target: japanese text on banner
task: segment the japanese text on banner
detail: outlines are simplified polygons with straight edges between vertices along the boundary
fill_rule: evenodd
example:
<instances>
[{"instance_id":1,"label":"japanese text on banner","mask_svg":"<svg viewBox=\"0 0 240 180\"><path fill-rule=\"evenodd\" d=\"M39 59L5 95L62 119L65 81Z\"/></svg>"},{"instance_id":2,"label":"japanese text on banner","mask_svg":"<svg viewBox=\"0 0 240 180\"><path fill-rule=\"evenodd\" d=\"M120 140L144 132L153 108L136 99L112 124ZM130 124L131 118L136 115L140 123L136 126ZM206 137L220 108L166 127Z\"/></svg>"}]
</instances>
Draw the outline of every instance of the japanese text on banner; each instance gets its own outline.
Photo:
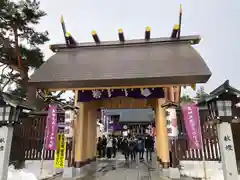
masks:
<instances>
[{"instance_id":1,"label":"japanese text on banner","mask_svg":"<svg viewBox=\"0 0 240 180\"><path fill-rule=\"evenodd\" d=\"M44 142L44 146L46 150L56 150L56 142L57 126L57 106L53 105L50 105L48 111L47 121L46 124L45 133Z\"/></svg>"},{"instance_id":2,"label":"japanese text on banner","mask_svg":"<svg viewBox=\"0 0 240 180\"><path fill-rule=\"evenodd\" d=\"M66 143L64 134L60 134L60 132L57 137L57 149L55 150L54 161L54 168L64 168L65 161L66 147Z\"/></svg>"},{"instance_id":3,"label":"japanese text on banner","mask_svg":"<svg viewBox=\"0 0 240 180\"><path fill-rule=\"evenodd\" d=\"M186 129L188 137L189 145L191 149L200 149L202 148L201 135L202 137L201 130L199 114L199 110L196 104L192 103L193 104L186 104L181 106L182 111Z\"/></svg>"}]
</instances>

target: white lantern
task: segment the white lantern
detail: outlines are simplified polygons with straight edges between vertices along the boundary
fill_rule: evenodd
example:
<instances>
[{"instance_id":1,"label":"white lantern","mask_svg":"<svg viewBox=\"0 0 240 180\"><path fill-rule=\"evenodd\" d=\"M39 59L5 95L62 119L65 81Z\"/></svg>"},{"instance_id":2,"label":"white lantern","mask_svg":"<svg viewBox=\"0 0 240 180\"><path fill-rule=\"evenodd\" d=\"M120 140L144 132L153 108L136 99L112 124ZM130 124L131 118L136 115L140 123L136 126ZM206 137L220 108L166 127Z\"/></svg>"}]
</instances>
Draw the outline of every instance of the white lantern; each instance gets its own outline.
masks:
<instances>
[{"instance_id":1,"label":"white lantern","mask_svg":"<svg viewBox=\"0 0 240 180\"><path fill-rule=\"evenodd\" d=\"M73 136L73 127L72 127L75 116L75 112L73 107L67 106L63 109L65 109L65 124L64 133L66 138L72 138Z\"/></svg>"},{"instance_id":2,"label":"white lantern","mask_svg":"<svg viewBox=\"0 0 240 180\"><path fill-rule=\"evenodd\" d=\"M166 123L168 132L168 136L171 137L177 137L179 132L178 131L177 119L176 110L174 107L168 107L170 108L166 108Z\"/></svg>"}]
</instances>

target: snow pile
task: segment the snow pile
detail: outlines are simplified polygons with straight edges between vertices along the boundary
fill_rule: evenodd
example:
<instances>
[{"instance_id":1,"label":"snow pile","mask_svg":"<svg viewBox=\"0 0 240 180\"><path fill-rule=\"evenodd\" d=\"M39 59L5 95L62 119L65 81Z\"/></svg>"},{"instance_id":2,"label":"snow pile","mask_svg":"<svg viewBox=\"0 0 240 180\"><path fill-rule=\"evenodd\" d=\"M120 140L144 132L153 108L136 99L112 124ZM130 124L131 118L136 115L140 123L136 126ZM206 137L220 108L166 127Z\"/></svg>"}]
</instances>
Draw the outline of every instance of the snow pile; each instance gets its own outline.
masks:
<instances>
[{"instance_id":1,"label":"snow pile","mask_svg":"<svg viewBox=\"0 0 240 180\"><path fill-rule=\"evenodd\" d=\"M37 180L37 179L33 173L27 172L23 170L25 169L19 170L17 170L13 167L15 166L9 166L8 171L8 180Z\"/></svg>"},{"instance_id":2,"label":"snow pile","mask_svg":"<svg viewBox=\"0 0 240 180\"><path fill-rule=\"evenodd\" d=\"M8 171L8 180L32 180L43 179L52 177L58 173L62 171L63 170L54 169L54 162L51 160L46 160L43 162L42 171L41 168L41 161L40 161L34 160L36 161L25 161L25 168L18 170L14 169L14 166L9 166Z\"/></svg>"},{"instance_id":3,"label":"snow pile","mask_svg":"<svg viewBox=\"0 0 240 180\"><path fill-rule=\"evenodd\" d=\"M54 176L57 172L58 174L58 171L54 169L54 161L50 160L45 160L43 163L42 172L41 169L41 161L33 160L34 161L28 160L30 161L25 161L25 170L26 172L30 172L34 174L38 179L48 178Z\"/></svg>"},{"instance_id":4,"label":"snow pile","mask_svg":"<svg viewBox=\"0 0 240 180\"><path fill-rule=\"evenodd\" d=\"M181 171L181 175L196 178L203 178L204 180L204 166L203 161L180 161L180 165L183 167ZM205 163L207 180L224 180L221 162L215 161L206 161ZM240 176L239 175L239 180L240 180Z\"/></svg>"}]
</instances>

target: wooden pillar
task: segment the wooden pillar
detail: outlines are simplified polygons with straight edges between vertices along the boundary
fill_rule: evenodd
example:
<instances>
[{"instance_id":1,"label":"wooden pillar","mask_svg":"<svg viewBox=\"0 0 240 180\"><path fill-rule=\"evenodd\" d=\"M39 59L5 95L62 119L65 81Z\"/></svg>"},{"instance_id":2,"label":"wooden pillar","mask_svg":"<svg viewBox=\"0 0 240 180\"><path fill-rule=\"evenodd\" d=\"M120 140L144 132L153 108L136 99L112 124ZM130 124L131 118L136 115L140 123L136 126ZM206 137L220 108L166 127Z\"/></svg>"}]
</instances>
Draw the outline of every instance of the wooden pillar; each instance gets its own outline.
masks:
<instances>
[{"instance_id":1,"label":"wooden pillar","mask_svg":"<svg viewBox=\"0 0 240 180\"><path fill-rule=\"evenodd\" d=\"M169 144L167 131L165 117L165 109L160 106L165 103L165 99L163 98L161 99L157 99L156 108L156 121L157 139L157 143L159 151L159 157L161 160L163 168L168 168L169 166Z\"/></svg>"},{"instance_id":2,"label":"wooden pillar","mask_svg":"<svg viewBox=\"0 0 240 180\"><path fill-rule=\"evenodd\" d=\"M158 104L156 102L155 107L155 120L156 136L156 143L155 141L156 145L156 149L157 159L159 162L160 163L161 163L161 159L160 146L160 131L158 123L159 125L158 116L159 118L159 113L158 109L156 105Z\"/></svg>"},{"instance_id":3,"label":"wooden pillar","mask_svg":"<svg viewBox=\"0 0 240 180\"><path fill-rule=\"evenodd\" d=\"M88 128L89 112L89 102L87 102L87 105L85 109L86 111L84 113L83 129L83 148L82 146L83 150L83 159L85 164L87 163L88 159L88 148L87 144L89 143L88 138Z\"/></svg>"},{"instance_id":4,"label":"wooden pillar","mask_svg":"<svg viewBox=\"0 0 240 180\"><path fill-rule=\"evenodd\" d=\"M89 101L88 115L86 124L88 124L84 127L87 129L85 135L87 136L83 138L87 139L86 140L86 144L85 142L86 148L86 157L89 163L90 162L94 160L95 160L96 156L96 136L97 118L97 114L98 102L94 101L90 102Z\"/></svg>"},{"instance_id":5,"label":"wooden pillar","mask_svg":"<svg viewBox=\"0 0 240 180\"><path fill-rule=\"evenodd\" d=\"M89 149L90 153L89 151L90 155L90 159L93 160L94 157L93 152L93 144L96 142L94 141L93 140L94 131L93 124L95 120L95 113L96 115L95 110L94 108L91 112L91 121L89 123L90 136L89 140L90 138L90 142L89 146L90 150Z\"/></svg>"},{"instance_id":6,"label":"wooden pillar","mask_svg":"<svg viewBox=\"0 0 240 180\"><path fill-rule=\"evenodd\" d=\"M84 157L83 146L84 140L83 142L84 135L83 129L84 131L84 122L86 103L81 102L81 103L78 104L79 108L79 112L76 121L74 121L74 156L75 164L74 162L75 167L79 167L83 166L84 162Z\"/></svg>"},{"instance_id":7,"label":"wooden pillar","mask_svg":"<svg viewBox=\"0 0 240 180\"><path fill-rule=\"evenodd\" d=\"M170 98L169 96L170 101L175 102L174 89L173 87L170 87Z\"/></svg>"},{"instance_id":8,"label":"wooden pillar","mask_svg":"<svg viewBox=\"0 0 240 180\"><path fill-rule=\"evenodd\" d=\"M89 155L88 154L88 159L92 161L93 160L94 160L96 155L94 155L94 150L95 144L96 142L94 137L95 135L94 131L95 133L96 129L96 125L94 126L95 121L96 123L96 110L94 106L93 106L92 110L89 112L88 123L88 144L87 142L88 149L87 147L88 151Z\"/></svg>"},{"instance_id":9,"label":"wooden pillar","mask_svg":"<svg viewBox=\"0 0 240 180\"><path fill-rule=\"evenodd\" d=\"M92 151L94 159L95 157L96 159L97 151L96 153L97 149L97 119L101 116L101 112L96 110L93 112L95 112L94 115L94 120L92 122L93 138L92 136L93 140L92 147L93 151Z\"/></svg>"}]
</instances>

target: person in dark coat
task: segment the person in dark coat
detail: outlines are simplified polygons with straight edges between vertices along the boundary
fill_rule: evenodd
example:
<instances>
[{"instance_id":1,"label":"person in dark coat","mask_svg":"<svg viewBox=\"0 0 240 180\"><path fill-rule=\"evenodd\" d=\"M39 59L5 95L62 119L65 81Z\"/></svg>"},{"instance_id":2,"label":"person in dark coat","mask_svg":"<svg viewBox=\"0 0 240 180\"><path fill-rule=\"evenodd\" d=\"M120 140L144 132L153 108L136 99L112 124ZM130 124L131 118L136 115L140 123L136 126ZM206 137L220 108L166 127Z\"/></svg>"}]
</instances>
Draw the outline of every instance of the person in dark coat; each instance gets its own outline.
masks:
<instances>
[{"instance_id":1,"label":"person in dark coat","mask_svg":"<svg viewBox=\"0 0 240 180\"><path fill-rule=\"evenodd\" d=\"M131 137L129 141L129 149L130 155L132 162L134 160L135 162L136 158L136 151L135 150L136 146L136 142L134 138L135 137Z\"/></svg>"},{"instance_id":2,"label":"person in dark coat","mask_svg":"<svg viewBox=\"0 0 240 180\"><path fill-rule=\"evenodd\" d=\"M154 147L154 140L152 136L148 135L146 140L145 141L146 155L146 160L148 160L152 161L152 154Z\"/></svg>"},{"instance_id":3,"label":"person in dark coat","mask_svg":"<svg viewBox=\"0 0 240 180\"><path fill-rule=\"evenodd\" d=\"M144 152L144 141L142 137L139 137L138 141L137 142L137 150L139 154L139 159L141 160L145 159L143 158Z\"/></svg>"},{"instance_id":4,"label":"person in dark coat","mask_svg":"<svg viewBox=\"0 0 240 180\"><path fill-rule=\"evenodd\" d=\"M123 138L119 137L117 139L117 147L118 153L121 149L121 143L122 139Z\"/></svg>"},{"instance_id":5,"label":"person in dark coat","mask_svg":"<svg viewBox=\"0 0 240 180\"><path fill-rule=\"evenodd\" d=\"M98 139L97 145L98 157L101 158L102 156L102 139L100 136Z\"/></svg>"},{"instance_id":6,"label":"person in dark coat","mask_svg":"<svg viewBox=\"0 0 240 180\"><path fill-rule=\"evenodd\" d=\"M123 140L121 144L121 146L123 153L125 157L125 160L128 161L129 157L129 147L128 140L125 136L125 138L123 138Z\"/></svg>"},{"instance_id":7,"label":"person in dark coat","mask_svg":"<svg viewBox=\"0 0 240 180\"><path fill-rule=\"evenodd\" d=\"M113 153L113 158L116 158L117 148L117 141L116 137L113 137L112 140L112 147L113 145L112 149Z\"/></svg>"},{"instance_id":8,"label":"person in dark coat","mask_svg":"<svg viewBox=\"0 0 240 180\"><path fill-rule=\"evenodd\" d=\"M107 143L107 139L105 135L103 135L102 138L102 157L105 157L106 155L106 149Z\"/></svg>"}]
</instances>

